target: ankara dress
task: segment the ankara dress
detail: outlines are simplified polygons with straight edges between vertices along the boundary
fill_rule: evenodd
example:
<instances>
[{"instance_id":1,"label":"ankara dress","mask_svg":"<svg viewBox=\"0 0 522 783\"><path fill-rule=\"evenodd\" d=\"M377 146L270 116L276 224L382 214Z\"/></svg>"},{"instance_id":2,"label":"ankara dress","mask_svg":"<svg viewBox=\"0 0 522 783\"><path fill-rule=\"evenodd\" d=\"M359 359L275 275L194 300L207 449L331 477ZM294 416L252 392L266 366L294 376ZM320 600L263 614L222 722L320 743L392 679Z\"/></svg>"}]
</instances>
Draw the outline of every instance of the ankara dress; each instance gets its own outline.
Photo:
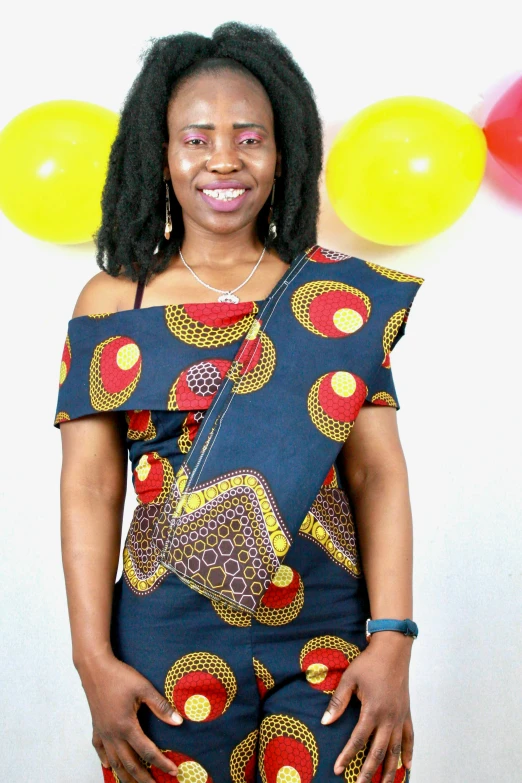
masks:
<instances>
[{"instance_id":1,"label":"ankara dress","mask_svg":"<svg viewBox=\"0 0 522 783\"><path fill-rule=\"evenodd\" d=\"M179 783L332 783L340 779L354 783L370 745L338 777L332 766L358 720L361 702L354 695L342 716L330 726L319 722L344 671L366 646L365 621L372 615L358 546L357 527L338 457L364 401L400 409L390 366L390 352L403 333L412 301L423 279L314 245L296 258L270 296L264 301L157 306L71 318L63 353L55 425L102 411L118 411L124 421L137 505L125 540L122 575L115 584L110 637L115 655L142 673L186 719L180 727L166 725L142 704L137 715L145 734L179 766ZM226 382L240 392L224 396L208 437L197 447L199 430L215 408ZM173 509L192 470L195 479L182 516L175 517ZM157 781L177 780L152 766L151 776ZM395 782L409 781L409 774L399 761ZM114 771L101 769L106 782L119 780ZM282 298L277 311L266 308L276 294ZM189 465L192 446L199 460ZM380 767L373 780L381 781Z\"/></svg>"}]
</instances>

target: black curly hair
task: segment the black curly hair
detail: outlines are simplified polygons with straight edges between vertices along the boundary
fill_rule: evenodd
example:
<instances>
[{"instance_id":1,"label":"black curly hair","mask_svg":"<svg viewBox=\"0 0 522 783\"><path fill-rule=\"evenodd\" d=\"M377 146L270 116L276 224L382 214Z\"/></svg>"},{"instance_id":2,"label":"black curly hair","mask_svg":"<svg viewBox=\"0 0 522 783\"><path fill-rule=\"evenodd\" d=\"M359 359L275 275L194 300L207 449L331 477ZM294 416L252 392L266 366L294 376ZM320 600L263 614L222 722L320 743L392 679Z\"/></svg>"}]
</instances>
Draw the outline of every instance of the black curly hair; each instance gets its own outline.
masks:
<instances>
[{"instance_id":1,"label":"black curly hair","mask_svg":"<svg viewBox=\"0 0 522 783\"><path fill-rule=\"evenodd\" d=\"M216 28L211 37L188 32L149 40L150 46L140 56L144 63L124 101L119 122L118 132L111 149L102 197L102 223L93 238L97 246L96 260L99 266L113 276L125 275L134 281L162 271L181 246L184 231L181 210L169 182L173 229L169 241L164 238L165 216L165 184L163 178L163 142L168 142L167 107L174 88L183 79L200 72L232 70L251 73L263 86L272 104L276 145L282 154L281 175L278 179L273 215L277 225L277 236L273 241L266 238L269 199L258 215L257 230L260 240L275 249L283 260L290 262L302 250L316 243L319 202L319 181L323 158L322 126L311 86L289 51L279 40L272 29L229 21Z\"/></svg>"}]
</instances>

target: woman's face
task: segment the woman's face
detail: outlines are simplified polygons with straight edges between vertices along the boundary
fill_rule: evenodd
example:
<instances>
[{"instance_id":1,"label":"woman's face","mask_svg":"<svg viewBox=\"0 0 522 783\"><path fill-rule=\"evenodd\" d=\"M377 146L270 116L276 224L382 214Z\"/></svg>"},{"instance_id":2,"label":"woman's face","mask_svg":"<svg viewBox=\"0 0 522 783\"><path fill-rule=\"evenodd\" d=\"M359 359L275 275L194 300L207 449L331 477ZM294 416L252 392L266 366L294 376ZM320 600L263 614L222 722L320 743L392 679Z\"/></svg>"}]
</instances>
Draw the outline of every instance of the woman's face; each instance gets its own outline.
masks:
<instances>
[{"instance_id":1,"label":"woman's face","mask_svg":"<svg viewBox=\"0 0 522 783\"><path fill-rule=\"evenodd\" d=\"M175 195L181 206L186 229L188 223L210 232L224 234L233 233L255 222L257 215L271 194L274 177L280 175L280 157L276 148L272 107L264 88L257 80L233 71L196 74L176 88L169 104L167 119L169 131L169 142L165 145L165 177L170 178Z\"/></svg>"}]
</instances>

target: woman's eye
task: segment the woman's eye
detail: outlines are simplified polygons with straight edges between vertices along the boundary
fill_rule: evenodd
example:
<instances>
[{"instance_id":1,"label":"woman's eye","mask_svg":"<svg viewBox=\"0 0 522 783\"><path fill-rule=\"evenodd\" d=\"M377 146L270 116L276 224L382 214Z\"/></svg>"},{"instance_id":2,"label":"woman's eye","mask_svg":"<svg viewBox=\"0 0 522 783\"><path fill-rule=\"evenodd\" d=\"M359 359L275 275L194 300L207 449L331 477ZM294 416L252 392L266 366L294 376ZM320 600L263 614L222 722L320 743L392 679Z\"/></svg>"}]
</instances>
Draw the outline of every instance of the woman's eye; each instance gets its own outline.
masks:
<instances>
[{"instance_id":1,"label":"woman's eye","mask_svg":"<svg viewBox=\"0 0 522 783\"><path fill-rule=\"evenodd\" d=\"M258 145L261 141L261 139L254 137L248 137L240 140L239 144L245 144L249 146ZM200 138L192 138L186 140L185 143L190 146L200 146L205 144L205 140Z\"/></svg>"}]
</instances>

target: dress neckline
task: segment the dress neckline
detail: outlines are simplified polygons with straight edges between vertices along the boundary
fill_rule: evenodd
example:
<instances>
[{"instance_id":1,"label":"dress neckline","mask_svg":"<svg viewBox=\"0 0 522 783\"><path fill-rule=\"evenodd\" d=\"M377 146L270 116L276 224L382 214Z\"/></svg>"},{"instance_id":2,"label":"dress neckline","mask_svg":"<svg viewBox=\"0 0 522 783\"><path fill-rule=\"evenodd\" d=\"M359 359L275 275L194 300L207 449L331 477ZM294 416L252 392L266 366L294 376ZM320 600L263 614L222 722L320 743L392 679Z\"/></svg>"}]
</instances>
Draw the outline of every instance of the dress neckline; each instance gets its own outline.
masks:
<instances>
[{"instance_id":1,"label":"dress neckline","mask_svg":"<svg viewBox=\"0 0 522 783\"><path fill-rule=\"evenodd\" d=\"M217 302L184 303L157 305L142 307L135 307L109 313L96 313L79 316L70 319L69 323L81 319L97 320L101 318L118 316L124 313L131 313L162 309L164 310L168 307L174 307L178 308L187 307L199 307L207 305L214 305L230 307L236 307L248 305L252 306L257 305L262 309L277 292L286 284L288 279L292 274L297 263L305 257L309 258L311 254L319 245L315 244L310 247L297 254L288 265L288 268L283 275L275 285L269 295L263 299L259 300L249 301L234 303Z\"/></svg>"},{"instance_id":2,"label":"dress neckline","mask_svg":"<svg viewBox=\"0 0 522 783\"><path fill-rule=\"evenodd\" d=\"M128 313L133 313L151 311L164 310L167 308L202 307L206 306L231 307L235 308L241 306L254 305L261 306L267 301L269 297L264 298L266 299L251 301L241 301L237 303L211 302L201 302L175 303L171 304L155 305L137 308L129 308L108 313L95 313L78 316L71 318L70 321L76 321L82 319L98 320L102 318L117 316Z\"/></svg>"}]
</instances>

